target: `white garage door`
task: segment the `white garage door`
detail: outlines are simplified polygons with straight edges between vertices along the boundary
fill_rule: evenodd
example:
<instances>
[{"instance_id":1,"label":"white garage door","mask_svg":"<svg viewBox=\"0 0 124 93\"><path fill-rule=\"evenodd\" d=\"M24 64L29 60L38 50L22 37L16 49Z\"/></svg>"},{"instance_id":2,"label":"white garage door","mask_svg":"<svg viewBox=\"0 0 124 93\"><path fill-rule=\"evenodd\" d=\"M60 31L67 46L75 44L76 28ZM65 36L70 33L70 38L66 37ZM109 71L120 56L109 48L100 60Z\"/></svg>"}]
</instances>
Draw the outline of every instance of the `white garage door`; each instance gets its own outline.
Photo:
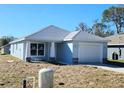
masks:
<instances>
[{"instance_id":1,"label":"white garage door","mask_svg":"<svg viewBox=\"0 0 124 93\"><path fill-rule=\"evenodd\" d=\"M93 43L80 43L79 46L78 53L79 63L86 63L93 62L97 63L102 61L102 45L101 44Z\"/></svg>"}]
</instances>

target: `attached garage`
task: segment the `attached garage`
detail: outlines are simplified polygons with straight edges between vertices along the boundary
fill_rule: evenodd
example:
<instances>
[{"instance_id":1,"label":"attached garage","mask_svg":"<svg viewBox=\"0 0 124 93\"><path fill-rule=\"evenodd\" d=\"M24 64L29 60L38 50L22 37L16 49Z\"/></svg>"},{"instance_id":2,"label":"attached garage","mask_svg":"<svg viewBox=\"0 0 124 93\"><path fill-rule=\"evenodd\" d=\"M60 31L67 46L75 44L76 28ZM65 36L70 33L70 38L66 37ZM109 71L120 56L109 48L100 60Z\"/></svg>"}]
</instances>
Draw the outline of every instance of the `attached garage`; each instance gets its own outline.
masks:
<instances>
[{"instance_id":1,"label":"attached garage","mask_svg":"<svg viewBox=\"0 0 124 93\"><path fill-rule=\"evenodd\" d=\"M95 63L99 62L102 62L102 44L96 43L79 43L78 54L78 59L79 59L78 63L90 63L97 62Z\"/></svg>"},{"instance_id":2,"label":"attached garage","mask_svg":"<svg viewBox=\"0 0 124 93\"><path fill-rule=\"evenodd\" d=\"M95 35L87 33L86 31L74 31L76 32L71 32L67 37L66 36L64 40L67 42L71 42L73 43L72 60L74 64L77 63L75 64L91 63L101 63L106 61L107 59L107 44L108 40L105 40L105 39Z\"/></svg>"}]
</instances>

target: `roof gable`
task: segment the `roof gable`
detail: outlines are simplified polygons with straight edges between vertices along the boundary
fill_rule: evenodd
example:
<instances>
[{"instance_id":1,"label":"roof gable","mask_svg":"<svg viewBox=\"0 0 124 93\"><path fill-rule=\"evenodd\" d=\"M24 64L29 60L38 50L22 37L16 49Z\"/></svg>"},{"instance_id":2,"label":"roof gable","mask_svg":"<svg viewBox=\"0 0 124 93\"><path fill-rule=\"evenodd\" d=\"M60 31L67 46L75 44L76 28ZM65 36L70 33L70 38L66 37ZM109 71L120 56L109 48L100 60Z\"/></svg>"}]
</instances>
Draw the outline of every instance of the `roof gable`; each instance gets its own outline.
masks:
<instances>
[{"instance_id":1,"label":"roof gable","mask_svg":"<svg viewBox=\"0 0 124 93\"><path fill-rule=\"evenodd\" d=\"M65 37L64 40L67 41L67 40L71 40L81 31L76 31L72 32Z\"/></svg>"},{"instance_id":2,"label":"roof gable","mask_svg":"<svg viewBox=\"0 0 124 93\"><path fill-rule=\"evenodd\" d=\"M52 26L49 26L37 32L25 37L26 39L31 40L44 40L57 41L62 41L66 35L67 36L70 32L68 31L55 26L51 25Z\"/></svg>"},{"instance_id":3,"label":"roof gable","mask_svg":"<svg viewBox=\"0 0 124 93\"><path fill-rule=\"evenodd\" d=\"M97 41L102 42L107 42L107 40L105 40L105 39L95 35L89 33L84 31L75 31L75 33L73 32L71 33L67 36L66 37L64 40L65 41L71 40L76 41L90 41L99 42ZM75 35L72 37L70 37L71 34Z\"/></svg>"}]
</instances>

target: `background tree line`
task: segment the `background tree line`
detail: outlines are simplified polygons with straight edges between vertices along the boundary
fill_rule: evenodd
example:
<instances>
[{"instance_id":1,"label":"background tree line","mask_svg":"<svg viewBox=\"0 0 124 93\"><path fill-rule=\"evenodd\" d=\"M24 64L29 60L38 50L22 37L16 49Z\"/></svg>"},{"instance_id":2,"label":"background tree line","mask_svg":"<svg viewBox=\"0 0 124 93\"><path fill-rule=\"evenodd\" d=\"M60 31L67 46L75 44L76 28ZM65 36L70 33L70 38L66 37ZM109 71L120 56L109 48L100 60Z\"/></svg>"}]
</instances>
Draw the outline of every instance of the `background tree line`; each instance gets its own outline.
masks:
<instances>
[{"instance_id":1,"label":"background tree line","mask_svg":"<svg viewBox=\"0 0 124 93\"><path fill-rule=\"evenodd\" d=\"M13 37L14 36L2 36L0 39L0 47L5 45L17 38Z\"/></svg>"}]
</instances>

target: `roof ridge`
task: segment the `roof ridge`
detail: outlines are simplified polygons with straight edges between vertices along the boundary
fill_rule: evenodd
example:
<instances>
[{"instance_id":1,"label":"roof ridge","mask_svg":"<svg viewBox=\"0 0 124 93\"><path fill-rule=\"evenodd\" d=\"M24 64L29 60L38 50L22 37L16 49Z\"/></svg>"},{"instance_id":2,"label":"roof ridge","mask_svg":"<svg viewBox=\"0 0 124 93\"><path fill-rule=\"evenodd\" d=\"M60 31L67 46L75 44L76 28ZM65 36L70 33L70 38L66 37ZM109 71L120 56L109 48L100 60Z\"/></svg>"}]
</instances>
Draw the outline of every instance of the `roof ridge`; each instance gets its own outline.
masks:
<instances>
[{"instance_id":1,"label":"roof ridge","mask_svg":"<svg viewBox=\"0 0 124 93\"><path fill-rule=\"evenodd\" d=\"M54 25L50 25L38 31L34 32L34 33L24 37L27 38L38 33L47 29L51 27L54 27L62 30L66 32L70 32L68 30L64 29L61 28Z\"/></svg>"},{"instance_id":2,"label":"roof ridge","mask_svg":"<svg viewBox=\"0 0 124 93\"><path fill-rule=\"evenodd\" d=\"M48 25L50 26L44 27L44 28L37 31L33 33L26 36L24 37L26 38L36 34L39 33L39 32L44 30L52 26L53 25Z\"/></svg>"},{"instance_id":3,"label":"roof ridge","mask_svg":"<svg viewBox=\"0 0 124 93\"><path fill-rule=\"evenodd\" d=\"M53 27L63 30L66 32L70 32L67 30L62 28L55 25L50 25Z\"/></svg>"}]
</instances>

